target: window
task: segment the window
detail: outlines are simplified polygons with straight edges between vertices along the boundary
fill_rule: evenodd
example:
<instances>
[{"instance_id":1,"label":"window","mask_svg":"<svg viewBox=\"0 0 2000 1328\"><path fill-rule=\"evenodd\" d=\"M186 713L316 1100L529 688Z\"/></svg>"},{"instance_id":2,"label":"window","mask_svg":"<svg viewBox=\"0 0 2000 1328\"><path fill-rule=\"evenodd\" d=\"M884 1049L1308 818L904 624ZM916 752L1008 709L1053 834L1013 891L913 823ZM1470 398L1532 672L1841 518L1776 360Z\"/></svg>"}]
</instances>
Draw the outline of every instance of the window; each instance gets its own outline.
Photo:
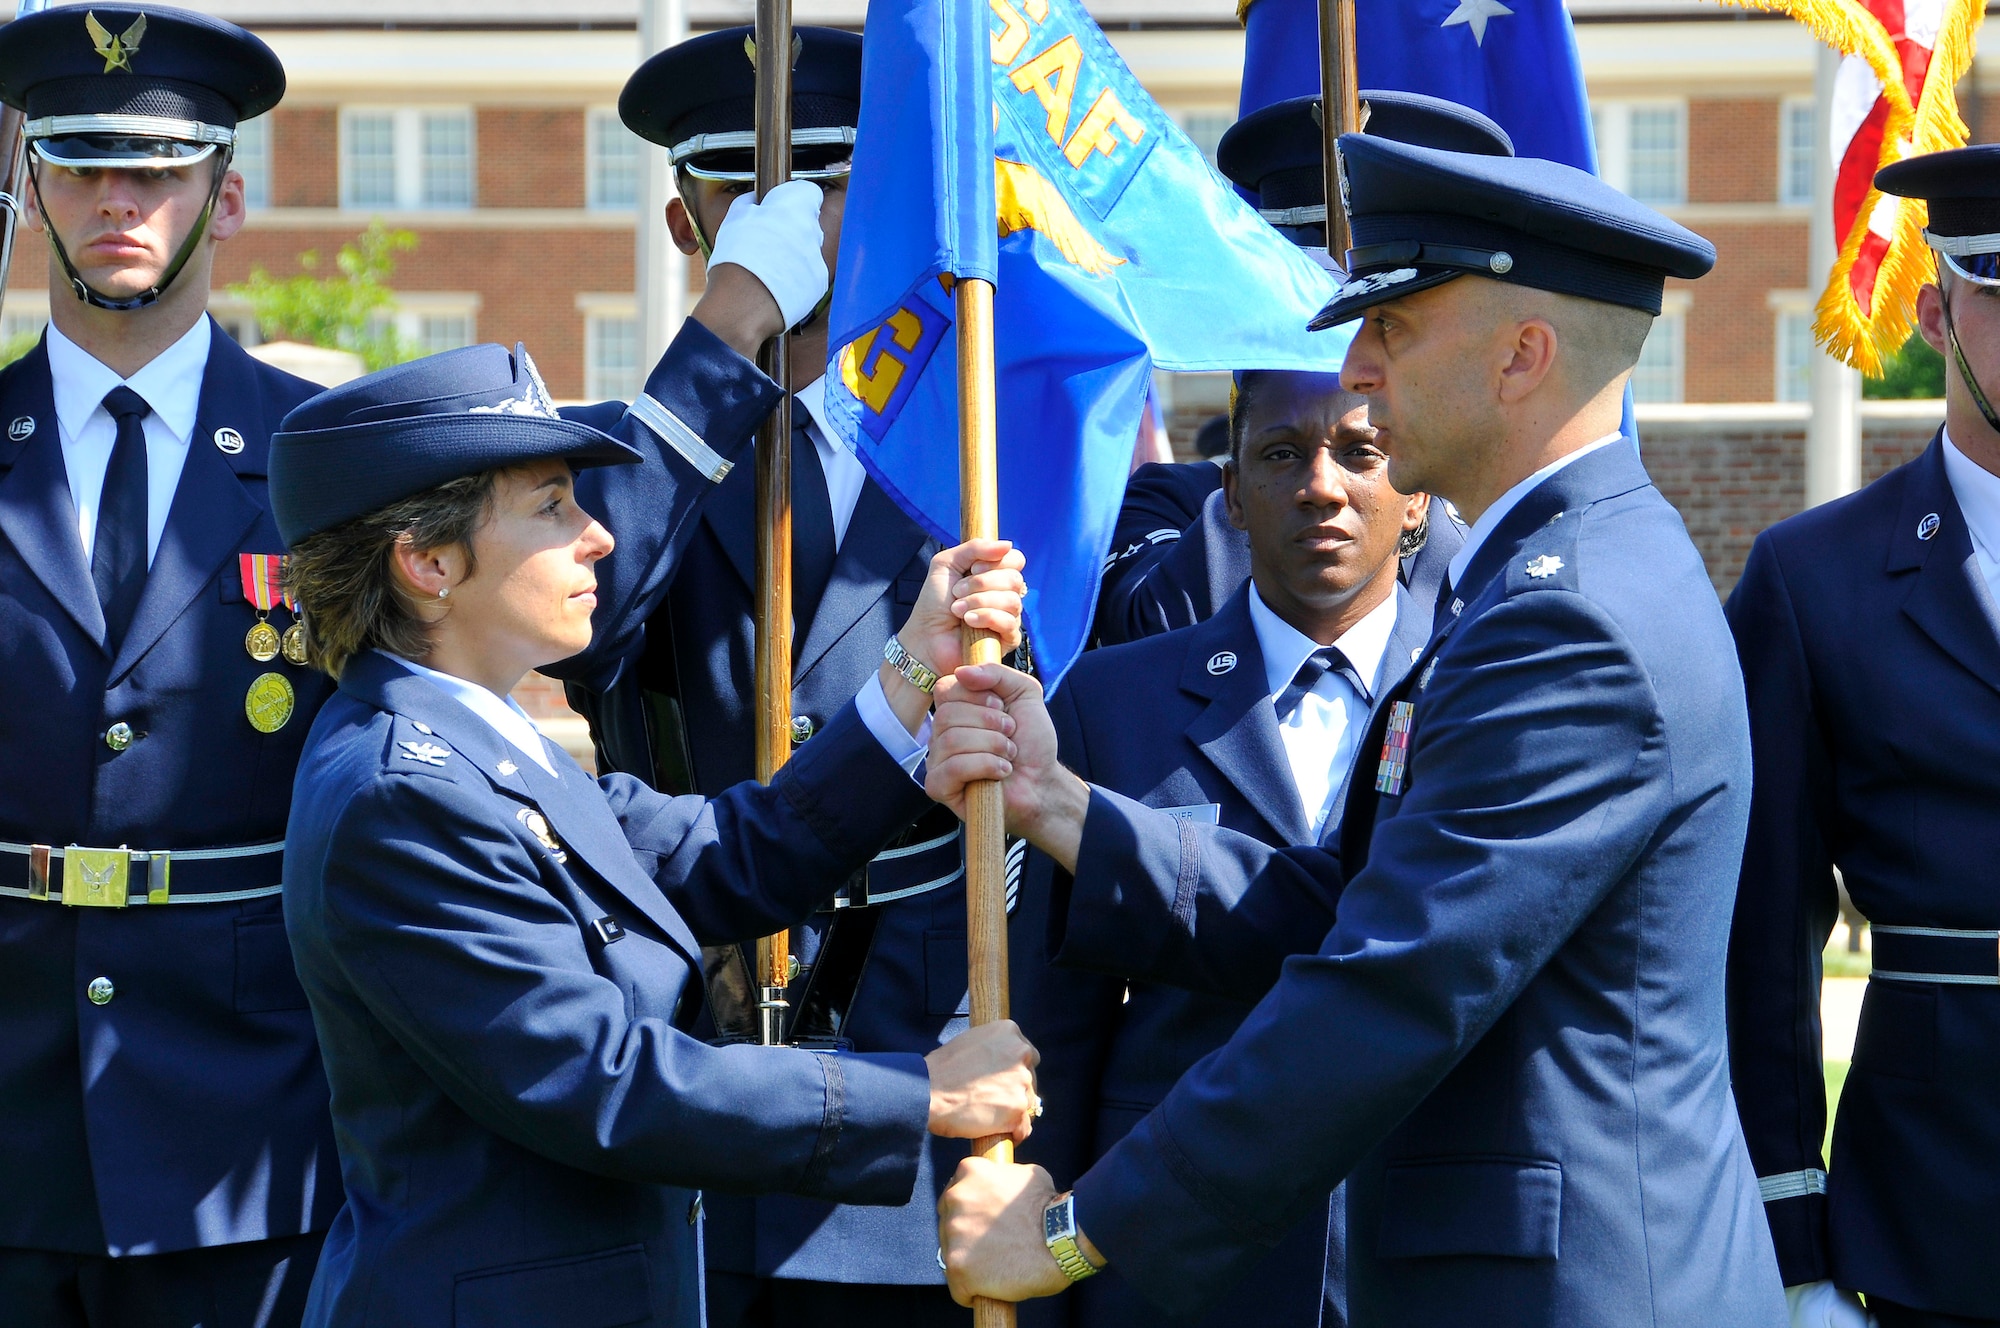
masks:
<instances>
[{"instance_id":1,"label":"window","mask_svg":"<svg viewBox=\"0 0 2000 1328\"><path fill-rule=\"evenodd\" d=\"M349 109L342 116L342 201L348 208L455 209L472 207L474 199L474 133L472 112L467 109Z\"/></svg>"},{"instance_id":2,"label":"window","mask_svg":"<svg viewBox=\"0 0 2000 1328\"><path fill-rule=\"evenodd\" d=\"M394 310L379 311L371 317L368 331L372 336L393 328L403 353L412 358L460 348L475 343L480 297L474 293L410 291L397 291Z\"/></svg>"},{"instance_id":3,"label":"window","mask_svg":"<svg viewBox=\"0 0 2000 1328\"><path fill-rule=\"evenodd\" d=\"M454 314L419 314L416 319L416 330L414 340L422 354L428 355L472 345L472 322L470 314Z\"/></svg>"},{"instance_id":4,"label":"window","mask_svg":"<svg viewBox=\"0 0 2000 1328\"><path fill-rule=\"evenodd\" d=\"M637 207L639 200L639 184L642 142L625 127L614 110L596 109L589 112L586 137L587 162L586 169L588 206L594 209L621 209Z\"/></svg>"},{"instance_id":5,"label":"window","mask_svg":"<svg viewBox=\"0 0 2000 1328\"><path fill-rule=\"evenodd\" d=\"M1222 111L1195 111L1183 114L1181 118L1184 131L1204 157L1211 167L1215 166L1217 150L1220 139L1236 120L1232 114Z\"/></svg>"},{"instance_id":6,"label":"window","mask_svg":"<svg viewBox=\"0 0 2000 1328\"><path fill-rule=\"evenodd\" d=\"M586 316L585 395L591 401L629 401L639 393L642 384L639 321L633 313L593 313Z\"/></svg>"},{"instance_id":7,"label":"window","mask_svg":"<svg viewBox=\"0 0 2000 1328\"><path fill-rule=\"evenodd\" d=\"M1680 402L1684 397L1684 318L1679 312L1669 312L1655 318L1630 381L1634 401L1638 403Z\"/></svg>"},{"instance_id":8,"label":"window","mask_svg":"<svg viewBox=\"0 0 2000 1328\"><path fill-rule=\"evenodd\" d=\"M1780 402L1802 402L1810 400L1813 363L1817 353L1812 330L1812 314L1810 309L1802 305L1795 308L1780 308L1776 313L1775 362L1776 378L1774 396Z\"/></svg>"},{"instance_id":9,"label":"window","mask_svg":"<svg viewBox=\"0 0 2000 1328\"><path fill-rule=\"evenodd\" d=\"M1780 120L1779 201L1786 204L1809 205L1813 200L1816 145L1815 105L1810 98L1788 98L1782 103Z\"/></svg>"},{"instance_id":10,"label":"window","mask_svg":"<svg viewBox=\"0 0 2000 1328\"><path fill-rule=\"evenodd\" d=\"M1686 200L1686 106L1680 102L1593 102L1591 110L1601 177L1636 200L1655 206L1679 205Z\"/></svg>"},{"instance_id":11,"label":"window","mask_svg":"<svg viewBox=\"0 0 2000 1328\"><path fill-rule=\"evenodd\" d=\"M243 176L245 201L251 208L269 207L270 153L269 116L260 116L238 124L233 166Z\"/></svg>"}]
</instances>

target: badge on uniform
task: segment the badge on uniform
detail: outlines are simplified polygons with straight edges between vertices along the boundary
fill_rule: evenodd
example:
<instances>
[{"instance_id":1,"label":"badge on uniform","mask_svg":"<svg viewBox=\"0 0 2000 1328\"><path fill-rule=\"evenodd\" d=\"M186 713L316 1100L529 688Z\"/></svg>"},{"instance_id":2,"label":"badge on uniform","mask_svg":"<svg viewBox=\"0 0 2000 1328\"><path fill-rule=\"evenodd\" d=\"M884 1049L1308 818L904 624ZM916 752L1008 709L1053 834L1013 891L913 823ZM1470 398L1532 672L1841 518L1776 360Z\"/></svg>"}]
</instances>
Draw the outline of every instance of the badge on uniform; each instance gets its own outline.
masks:
<instances>
[{"instance_id":1,"label":"badge on uniform","mask_svg":"<svg viewBox=\"0 0 2000 1328\"><path fill-rule=\"evenodd\" d=\"M1415 708L1413 702L1397 701L1390 706L1375 784L1376 792L1398 797L1403 791L1407 769L1408 755Z\"/></svg>"},{"instance_id":2,"label":"badge on uniform","mask_svg":"<svg viewBox=\"0 0 2000 1328\"><path fill-rule=\"evenodd\" d=\"M517 813L517 818L537 841L550 852L558 864L566 863L567 855L543 814L532 808L522 808Z\"/></svg>"},{"instance_id":3,"label":"badge on uniform","mask_svg":"<svg viewBox=\"0 0 2000 1328\"><path fill-rule=\"evenodd\" d=\"M303 616L283 581L286 558L280 554L239 553L239 564L244 596L258 611L258 620L246 633L244 645L251 658L261 663L270 661L282 653L289 664L304 665L307 660ZM268 620L269 615L281 602L293 615L293 621L282 635Z\"/></svg>"},{"instance_id":4,"label":"badge on uniform","mask_svg":"<svg viewBox=\"0 0 2000 1328\"><path fill-rule=\"evenodd\" d=\"M281 673L267 672L253 680L245 698L245 711L250 724L261 733L273 733L284 727L292 715L295 707L295 694L291 683Z\"/></svg>"}]
</instances>

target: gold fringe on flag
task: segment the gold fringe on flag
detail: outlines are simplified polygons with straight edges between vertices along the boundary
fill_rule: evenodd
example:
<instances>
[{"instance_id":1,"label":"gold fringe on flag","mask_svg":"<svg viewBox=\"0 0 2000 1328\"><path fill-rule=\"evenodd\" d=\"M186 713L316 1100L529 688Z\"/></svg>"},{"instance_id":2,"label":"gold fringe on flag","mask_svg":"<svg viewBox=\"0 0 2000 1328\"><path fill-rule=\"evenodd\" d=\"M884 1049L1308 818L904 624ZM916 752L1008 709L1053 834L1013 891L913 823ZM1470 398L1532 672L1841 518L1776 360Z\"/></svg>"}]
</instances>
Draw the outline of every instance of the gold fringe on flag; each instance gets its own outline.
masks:
<instances>
[{"instance_id":1,"label":"gold fringe on flag","mask_svg":"<svg viewBox=\"0 0 2000 1328\"><path fill-rule=\"evenodd\" d=\"M1934 263L1920 233L1928 218L1925 203L1886 196L1870 186L1845 237L1816 311L1815 335L1831 354L1870 376L1879 376L1914 328L1916 292L1934 275ZM1956 105L1955 85L1972 63L1976 35L1984 14L1984 0L1947 0L1919 99L1912 104L1894 41L1879 19L1857 0L1718 0L1734 7L1781 12L1801 22L1821 41L1844 55L1865 58L1889 105L1878 167L1910 156L1964 146L1969 133ZM1890 217L1888 244L1864 312L1852 289L1851 272L1878 212Z\"/></svg>"}]
</instances>

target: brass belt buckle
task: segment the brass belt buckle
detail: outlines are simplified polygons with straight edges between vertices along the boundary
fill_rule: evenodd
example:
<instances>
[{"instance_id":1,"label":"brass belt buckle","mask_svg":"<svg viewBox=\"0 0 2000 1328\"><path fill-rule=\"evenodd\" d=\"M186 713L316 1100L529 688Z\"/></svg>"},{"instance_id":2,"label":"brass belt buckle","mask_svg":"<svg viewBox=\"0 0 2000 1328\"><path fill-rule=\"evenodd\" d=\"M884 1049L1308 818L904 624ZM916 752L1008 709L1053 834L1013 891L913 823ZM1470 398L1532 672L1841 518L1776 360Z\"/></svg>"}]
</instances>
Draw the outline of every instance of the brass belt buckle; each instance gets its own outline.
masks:
<instances>
[{"instance_id":1,"label":"brass belt buckle","mask_svg":"<svg viewBox=\"0 0 2000 1328\"><path fill-rule=\"evenodd\" d=\"M67 906L117 908L127 907L132 852L127 848L108 849L86 848L71 844L64 850L63 893L62 902Z\"/></svg>"}]
</instances>

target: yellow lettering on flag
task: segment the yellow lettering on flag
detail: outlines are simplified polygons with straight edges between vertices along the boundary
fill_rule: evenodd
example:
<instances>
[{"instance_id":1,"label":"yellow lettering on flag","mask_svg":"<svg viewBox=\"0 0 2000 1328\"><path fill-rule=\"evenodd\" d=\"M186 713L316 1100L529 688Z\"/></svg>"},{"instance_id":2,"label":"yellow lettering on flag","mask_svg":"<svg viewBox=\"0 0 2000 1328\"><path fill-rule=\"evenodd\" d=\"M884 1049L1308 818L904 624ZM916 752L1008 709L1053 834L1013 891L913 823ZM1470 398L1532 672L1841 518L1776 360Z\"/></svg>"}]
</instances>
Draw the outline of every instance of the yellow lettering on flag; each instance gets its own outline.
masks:
<instances>
[{"instance_id":1,"label":"yellow lettering on flag","mask_svg":"<svg viewBox=\"0 0 2000 1328\"><path fill-rule=\"evenodd\" d=\"M1010 64L1021 52L1029 38L1030 32L1027 21L1009 0L989 0L990 9L1004 24L1002 30L991 35L991 59L994 64L1004 66Z\"/></svg>"},{"instance_id":2,"label":"yellow lettering on flag","mask_svg":"<svg viewBox=\"0 0 2000 1328\"><path fill-rule=\"evenodd\" d=\"M849 392L879 416L884 410L907 368L903 361L885 351L877 357L873 372L863 370L874 347L876 336L882 329L878 326L850 345L842 356L841 367L842 379ZM893 343L905 351L915 350L924 331L922 321L906 309L899 309L886 322Z\"/></svg>"},{"instance_id":3,"label":"yellow lettering on flag","mask_svg":"<svg viewBox=\"0 0 2000 1328\"><path fill-rule=\"evenodd\" d=\"M1072 166L1080 168L1093 150L1110 158L1118 147L1118 140L1110 131L1114 127L1122 131L1127 141L1136 145L1144 137L1145 127L1127 112L1113 90L1107 87L1098 97L1065 147L1063 153Z\"/></svg>"},{"instance_id":4,"label":"yellow lettering on flag","mask_svg":"<svg viewBox=\"0 0 2000 1328\"><path fill-rule=\"evenodd\" d=\"M1034 93L1047 113L1047 132L1058 145L1064 142L1078 74L1084 62L1084 56L1076 37L1066 36L1013 72L1009 77L1019 91Z\"/></svg>"}]
</instances>

